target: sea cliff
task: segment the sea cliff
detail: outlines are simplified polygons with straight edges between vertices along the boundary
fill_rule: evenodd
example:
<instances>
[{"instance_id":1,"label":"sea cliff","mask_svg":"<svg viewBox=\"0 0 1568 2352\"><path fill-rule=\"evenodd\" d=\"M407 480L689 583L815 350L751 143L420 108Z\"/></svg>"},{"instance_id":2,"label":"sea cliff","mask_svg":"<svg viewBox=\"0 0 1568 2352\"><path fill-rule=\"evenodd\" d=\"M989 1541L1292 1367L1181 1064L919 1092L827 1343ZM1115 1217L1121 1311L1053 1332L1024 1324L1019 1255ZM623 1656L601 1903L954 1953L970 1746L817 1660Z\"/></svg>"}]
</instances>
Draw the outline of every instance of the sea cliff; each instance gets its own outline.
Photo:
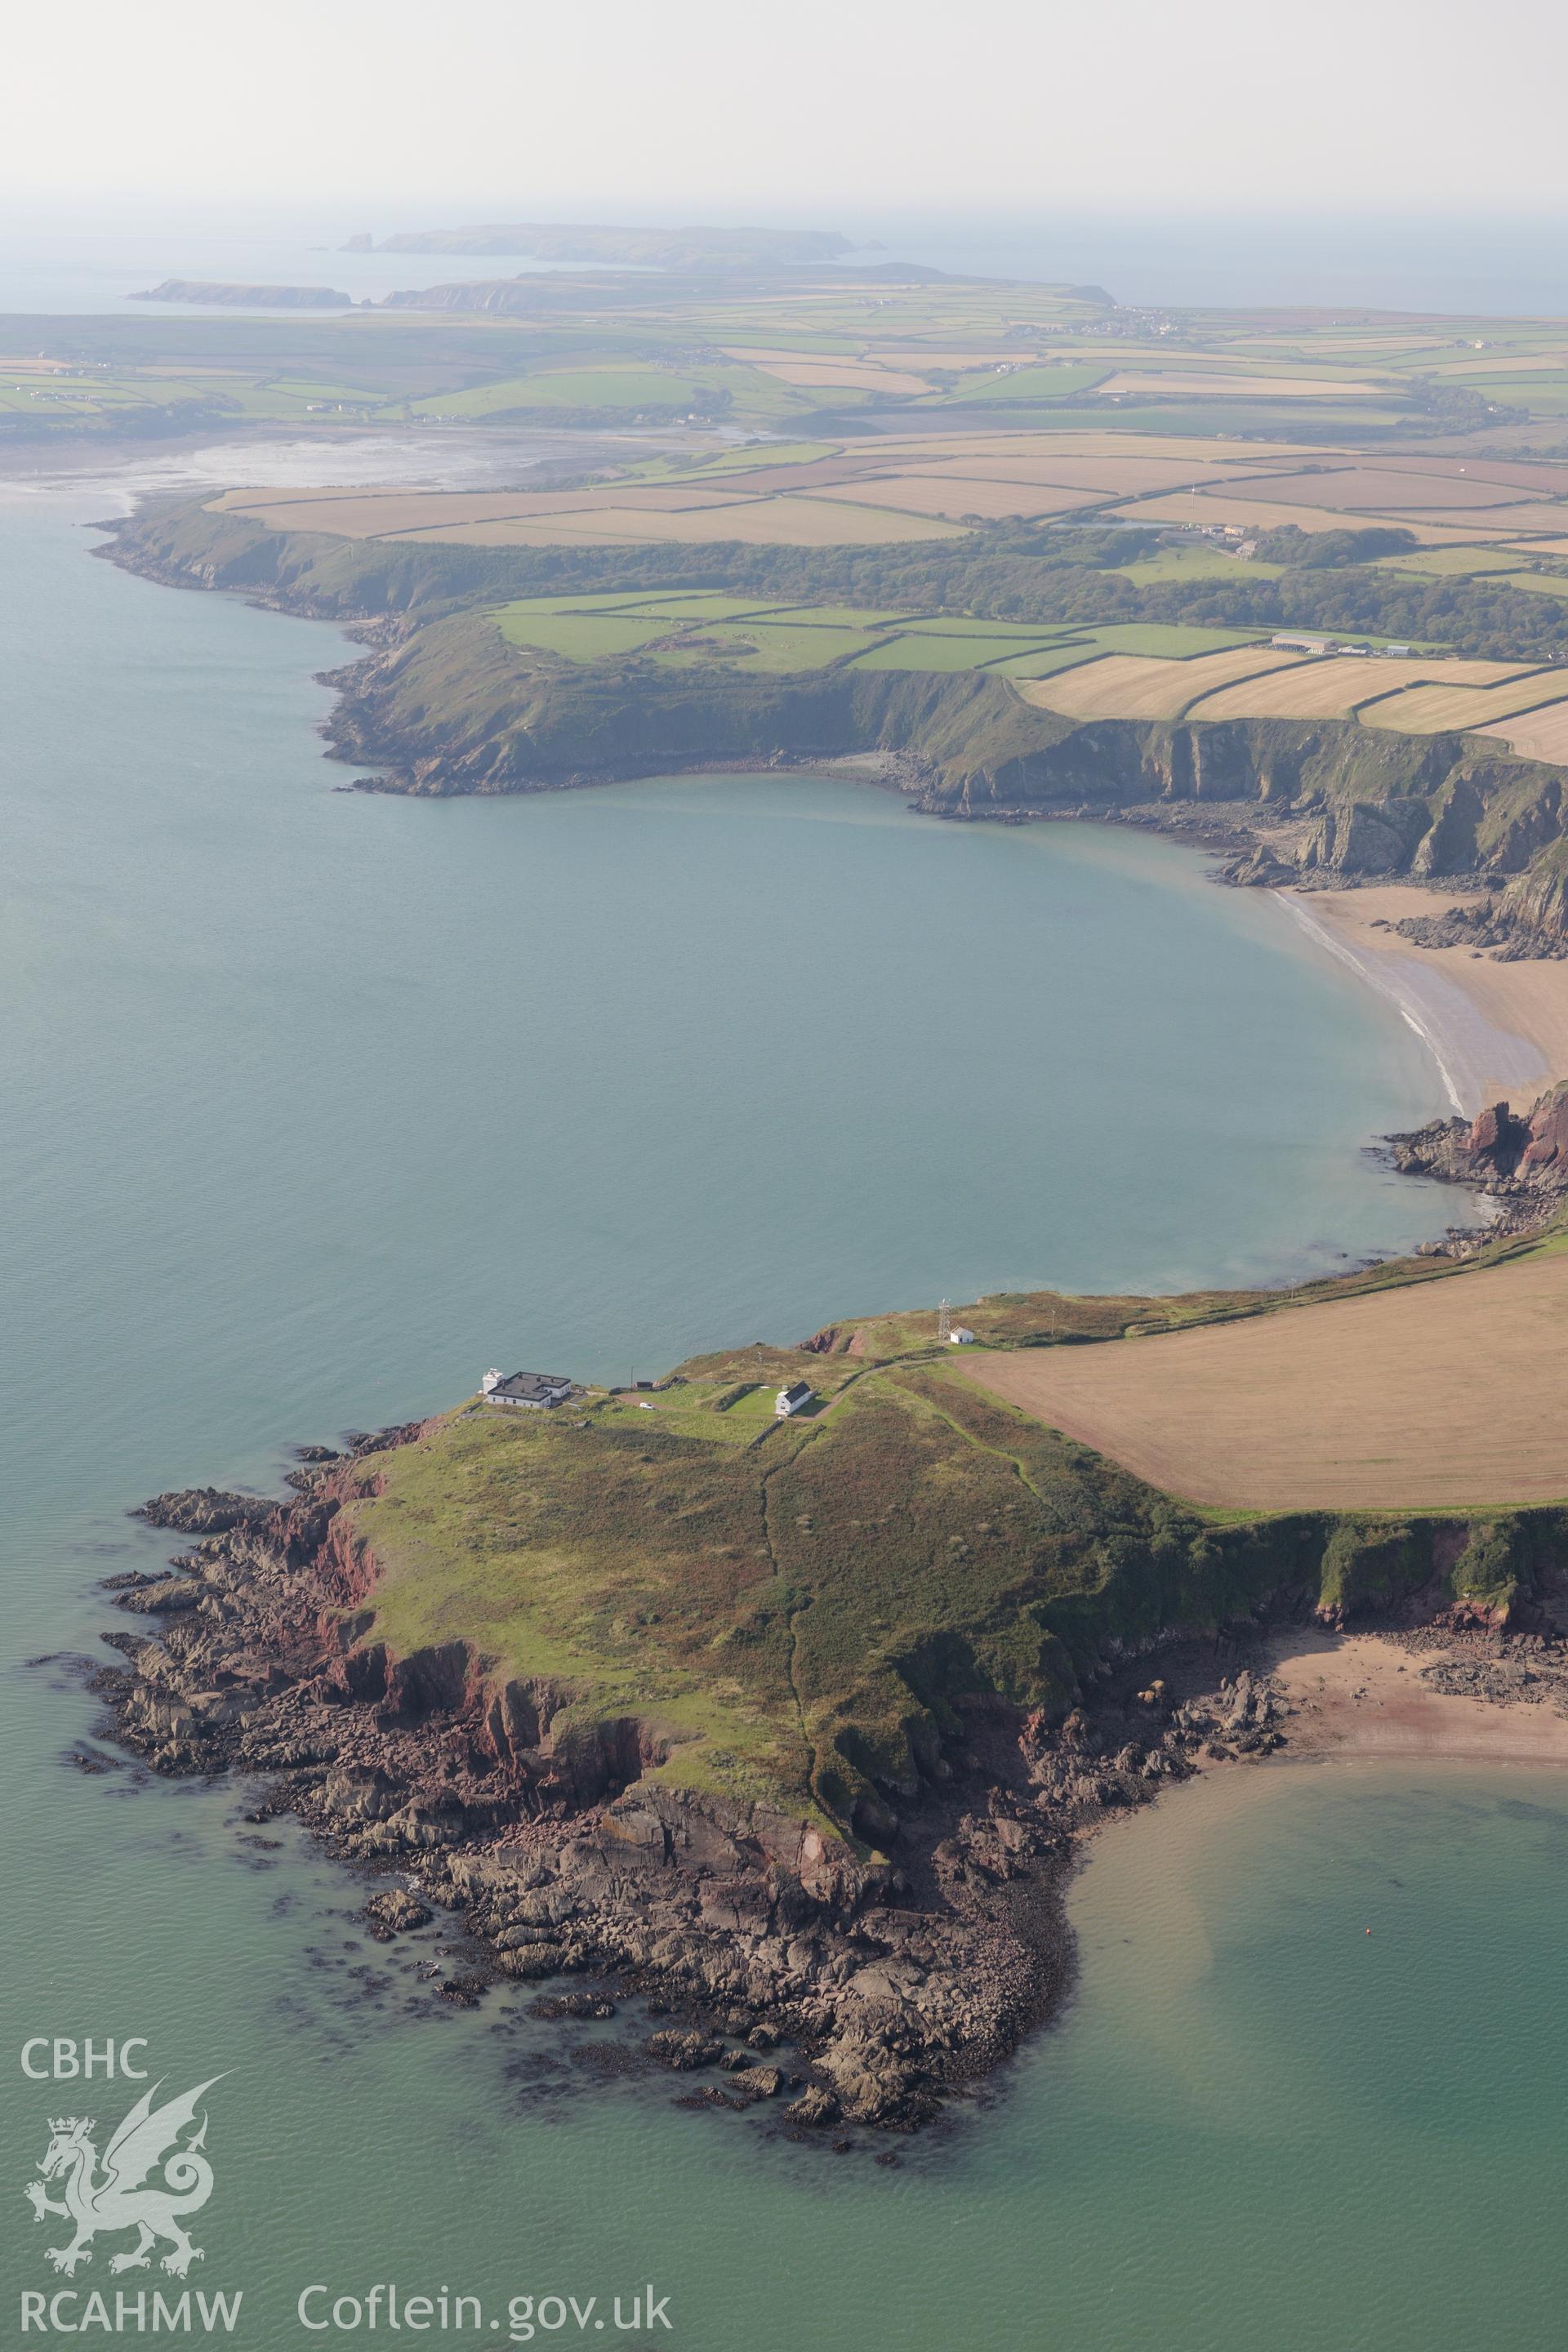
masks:
<instances>
[{"instance_id":1,"label":"sea cliff","mask_svg":"<svg viewBox=\"0 0 1568 2352\"><path fill-rule=\"evenodd\" d=\"M574 585L582 561L576 553L358 541L282 532L187 501L152 502L119 528L106 553L141 573L172 584L221 588L351 626L376 649L332 676L341 698L327 730L336 756L376 771L379 789L430 794L542 791L703 766L786 766L873 755L919 809L950 817L1016 821L1064 816L1136 821L1223 841L1231 852L1226 878L1241 884L1322 886L1394 877L1488 886L1495 938L1520 953L1557 953L1568 941L1564 769L1508 754L1489 739L1456 732L1408 736L1345 720L1073 721L1027 702L1001 676L826 667L791 676L744 676L721 664L675 670L642 658L575 662L510 645L487 615L507 595ZM657 572L657 550L615 551L631 577Z\"/></svg>"}]
</instances>

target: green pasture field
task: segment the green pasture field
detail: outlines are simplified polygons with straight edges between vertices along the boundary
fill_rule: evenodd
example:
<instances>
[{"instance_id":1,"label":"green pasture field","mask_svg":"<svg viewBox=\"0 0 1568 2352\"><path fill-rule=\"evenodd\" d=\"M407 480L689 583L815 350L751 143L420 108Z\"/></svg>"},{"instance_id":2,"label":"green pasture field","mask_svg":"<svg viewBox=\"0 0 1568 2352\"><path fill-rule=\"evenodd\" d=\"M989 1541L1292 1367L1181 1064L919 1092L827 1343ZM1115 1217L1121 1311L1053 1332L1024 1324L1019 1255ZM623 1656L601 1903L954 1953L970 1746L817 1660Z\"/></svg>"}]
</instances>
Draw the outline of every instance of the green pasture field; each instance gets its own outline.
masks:
<instances>
[{"instance_id":1,"label":"green pasture field","mask_svg":"<svg viewBox=\"0 0 1568 2352\"><path fill-rule=\"evenodd\" d=\"M1025 654L985 665L997 675L1029 678L1044 677L1106 655L1118 654L1184 659L1240 645L1264 642L1269 632L1168 625L1117 624L1093 629L1082 629L1036 654Z\"/></svg>"},{"instance_id":2,"label":"green pasture field","mask_svg":"<svg viewBox=\"0 0 1568 2352\"><path fill-rule=\"evenodd\" d=\"M780 627L763 622L693 630L690 646L677 645L659 647L650 657L663 664L688 666L718 660L743 662L747 668L784 676L818 668L854 654L871 641L867 633L851 629Z\"/></svg>"},{"instance_id":3,"label":"green pasture field","mask_svg":"<svg viewBox=\"0 0 1568 2352\"><path fill-rule=\"evenodd\" d=\"M979 668L993 662L1040 651L1044 645L1044 634L1032 639L1017 636L945 635L932 628L920 634L902 634L878 642L858 656L852 667L860 669L894 669L946 673Z\"/></svg>"},{"instance_id":4,"label":"green pasture field","mask_svg":"<svg viewBox=\"0 0 1568 2352\"><path fill-rule=\"evenodd\" d=\"M688 365L667 368L607 359L603 365L546 365L462 388L433 392L411 404L416 415L465 416L477 420L522 410L625 410L631 414L648 409L709 410L719 404L745 422L763 425L815 405L815 396L742 363L719 362L694 369ZM708 469L656 460L628 470L628 478L643 480L679 479Z\"/></svg>"},{"instance_id":5,"label":"green pasture field","mask_svg":"<svg viewBox=\"0 0 1568 2352\"><path fill-rule=\"evenodd\" d=\"M1174 581L1206 579L1232 581L1239 577L1278 577L1285 567L1250 558L1242 565L1236 557L1225 554L1207 541L1194 545L1163 547L1156 554L1117 568L1115 577L1144 584L1160 584Z\"/></svg>"},{"instance_id":6,"label":"green pasture field","mask_svg":"<svg viewBox=\"0 0 1568 2352\"><path fill-rule=\"evenodd\" d=\"M1093 632L1103 650L1120 654L1180 659L1266 640L1272 633L1271 629L1135 623L1108 625Z\"/></svg>"},{"instance_id":7,"label":"green pasture field","mask_svg":"<svg viewBox=\"0 0 1568 2352\"><path fill-rule=\"evenodd\" d=\"M1041 647L989 662L985 666L989 674L1009 677L1041 678L1080 665L1113 649L1100 643L1093 633L1065 638Z\"/></svg>"},{"instance_id":8,"label":"green pasture field","mask_svg":"<svg viewBox=\"0 0 1568 2352\"><path fill-rule=\"evenodd\" d=\"M778 1383L764 1381L738 1395L744 1382L686 1381L637 1397L629 1392L608 1399L595 1410L599 1425L613 1428L636 1428L648 1437L679 1437L731 1447L745 1446L776 1421L775 1395Z\"/></svg>"},{"instance_id":9,"label":"green pasture field","mask_svg":"<svg viewBox=\"0 0 1568 2352\"><path fill-rule=\"evenodd\" d=\"M1539 593L1560 597L1568 597L1568 574L1521 572L1505 572L1497 576L1498 584L1531 593Z\"/></svg>"},{"instance_id":10,"label":"green pasture field","mask_svg":"<svg viewBox=\"0 0 1568 2352\"><path fill-rule=\"evenodd\" d=\"M491 616L508 642L583 662L628 656L657 646L649 658L680 667L730 661L772 674L795 674L845 662L855 667L949 673L994 667L1005 675L1039 677L1108 652L1181 658L1260 640L1266 631L1134 623L1100 626L990 623L963 616L900 614L847 606L765 606L712 591L661 597L574 596L519 601L495 609Z\"/></svg>"},{"instance_id":11,"label":"green pasture field","mask_svg":"<svg viewBox=\"0 0 1568 2352\"><path fill-rule=\"evenodd\" d=\"M702 481L713 477L766 467L807 463L837 455L840 445L836 442L781 441L776 443L756 442L697 459L681 455L666 456L631 465L619 478L640 483Z\"/></svg>"},{"instance_id":12,"label":"green pasture field","mask_svg":"<svg viewBox=\"0 0 1568 2352\"><path fill-rule=\"evenodd\" d=\"M919 613L907 608L899 611L875 610L841 605L796 605L770 608L771 618L794 625L876 630L920 625L951 627L947 622L924 621ZM993 633L998 625L977 623L966 625Z\"/></svg>"},{"instance_id":13,"label":"green pasture field","mask_svg":"<svg viewBox=\"0 0 1568 2352\"><path fill-rule=\"evenodd\" d=\"M975 371L966 372L957 386L920 405L944 405L955 403L1046 403L1086 394L1114 372L1105 365L1058 366L1026 363L1014 374L1001 375Z\"/></svg>"},{"instance_id":14,"label":"green pasture field","mask_svg":"<svg viewBox=\"0 0 1568 2352\"><path fill-rule=\"evenodd\" d=\"M388 396L384 390L363 383L350 385L329 381L319 383L307 379L287 379L278 378L258 383L254 388L259 392L304 400L340 400L361 403L381 403ZM221 390L229 379L215 377L198 382L193 388L202 390Z\"/></svg>"},{"instance_id":15,"label":"green pasture field","mask_svg":"<svg viewBox=\"0 0 1568 2352\"><path fill-rule=\"evenodd\" d=\"M1374 568L1425 576L1449 577L1488 576L1516 572L1524 559L1520 546L1500 547L1479 544L1425 550L1414 554L1375 559ZM1568 509L1565 509L1564 533L1568 535Z\"/></svg>"},{"instance_id":16,"label":"green pasture field","mask_svg":"<svg viewBox=\"0 0 1568 2352\"><path fill-rule=\"evenodd\" d=\"M1065 634L1073 625L1058 622L1042 622L1037 624L972 617L966 614L923 615L917 613L901 615L903 627L915 633L933 632L949 638L1014 636L1021 642L1037 643L1045 637Z\"/></svg>"},{"instance_id":17,"label":"green pasture field","mask_svg":"<svg viewBox=\"0 0 1568 2352\"><path fill-rule=\"evenodd\" d=\"M669 620L687 619L710 621L795 615L796 608L782 606L773 602L733 595L719 590L645 595L622 601L601 596L595 601L600 609L629 616L633 614L662 615ZM861 625L861 615L847 616L847 625ZM847 616L824 614L827 618Z\"/></svg>"},{"instance_id":18,"label":"green pasture field","mask_svg":"<svg viewBox=\"0 0 1568 2352\"><path fill-rule=\"evenodd\" d=\"M412 404L417 415L448 414L476 416L526 407L571 409L624 407L633 411L652 406L696 405L701 396L695 380L653 369L613 368L544 372L508 379L461 392L443 392Z\"/></svg>"},{"instance_id":19,"label":"green pasture field","mask_svg":"<svg viewBox=\"0 0 1568 2352\"><path fill-rule=\"evenodd\" d=\"M525 618L508 612L497 616L502 635L512 645L558 654L572 661L585 662L634 653L668 633L670 623L655 617L622 617L589 613L551 614L531 611Z\"/></svg>"}]
</instances>

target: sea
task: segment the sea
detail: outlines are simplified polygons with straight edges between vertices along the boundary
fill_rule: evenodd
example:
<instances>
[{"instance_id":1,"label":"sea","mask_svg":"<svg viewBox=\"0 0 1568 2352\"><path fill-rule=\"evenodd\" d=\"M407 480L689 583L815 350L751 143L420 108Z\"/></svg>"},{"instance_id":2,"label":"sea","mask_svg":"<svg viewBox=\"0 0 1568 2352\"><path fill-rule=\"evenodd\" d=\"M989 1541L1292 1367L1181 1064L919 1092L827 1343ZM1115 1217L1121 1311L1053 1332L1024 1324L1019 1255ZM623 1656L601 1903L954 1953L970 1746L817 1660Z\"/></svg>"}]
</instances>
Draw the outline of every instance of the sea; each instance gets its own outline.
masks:
<instances>
[{"instance_id":1,"label":"sea","mask_svg":"<svg viewBox=\"0 0 1568 2352\"><path fill-rule=\"evenodd\" d=\"M1191 850L1117 830L945 824L832 776L703 776L514 800L415 801L361 793L315 734L348 645L327 626L132 579L91 553L135 477L0 489L0 1494L5 1495L0 1945L0 2307L7 2344L61 2332L147 2333L165 2297L262 2352L389 2327L388 2289L454 2345L578 2340L710 2352L1459 2352L1556 2344L1568 2275L1556 2208L1564 2084L1568 1790L1558 1780L1468 1768L1274 1767L1186 1789L1101 1837L1075 1889L1080 1987L1063 2020L920 2141L794 2145L764 2115L695 2114L624 2058L643 2023L545 2024L516 1987L456 2010L436 1990L451 1935L378 1948L357 1915L365 1892L239 1786L157 1782L94 1734L107 1578L168 1554L129 1510L153 1491L198 1482L274 1489L294 1447L456 1402L491 1361L623 1381L737 1338L795 1340L836 1315L1045 1285L1102 1290L1287 1279L1415 1242L1447 1222L1452 1198L1392 1175L1369 1146L1447 1108L1438 1066L1412 1027L1266 895L1215 889ZM47 2263L65 2225L24 2201L58 2116L92 2115L104 2139L150 2083L202 2094L215 2182L190 2278L109 2271L112 2240L71 2280Z\"/></svg>"}]
</instances>

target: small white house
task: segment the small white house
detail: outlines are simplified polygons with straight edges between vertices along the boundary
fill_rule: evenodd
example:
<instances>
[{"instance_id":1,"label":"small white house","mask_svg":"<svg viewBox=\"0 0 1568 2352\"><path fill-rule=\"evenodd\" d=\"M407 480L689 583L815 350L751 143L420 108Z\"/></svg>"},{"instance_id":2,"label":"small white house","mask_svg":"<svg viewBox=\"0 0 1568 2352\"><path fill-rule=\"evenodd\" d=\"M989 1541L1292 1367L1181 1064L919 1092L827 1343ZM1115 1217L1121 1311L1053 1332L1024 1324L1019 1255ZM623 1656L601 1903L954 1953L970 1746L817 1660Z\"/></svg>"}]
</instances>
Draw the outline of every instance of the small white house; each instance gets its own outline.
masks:
<instances>
[{"instance_id":1,"label":"small white house","mask_svg":"<svg viewBox=\"0 0 1568 2352\"><path fill-rule=\"evenodd\" d=\"M527 1409L548 1409L565 1402L572 1392L573 1383L568 1376L519 1372L504 1377L493 1367L484 1375L480 1392L491 1402Z\"/></svg>"},{"instance_id":2,"label":"small white house","mask_svg":"<svg viewBox=\"0 0 1568 2352\"><path fill-rule=\"evenodd\" d=\"M960 1346L974 1344L976 1336L971 1328L959 1325L952 1328L949 1336L950 1344Z\"/></svg>"},{"instance_id":3,"label":"small white house","mask_svg":"<svg viewBox=\"0 0 1568 2352\"><path fill-rule=\"evenodd\" d=\"M815 1391L805 1381L798 1381L778 1391L775 1401L775 1413L778 1418L792 1417L815 1400Z\"/></svg>"}]
</instances>

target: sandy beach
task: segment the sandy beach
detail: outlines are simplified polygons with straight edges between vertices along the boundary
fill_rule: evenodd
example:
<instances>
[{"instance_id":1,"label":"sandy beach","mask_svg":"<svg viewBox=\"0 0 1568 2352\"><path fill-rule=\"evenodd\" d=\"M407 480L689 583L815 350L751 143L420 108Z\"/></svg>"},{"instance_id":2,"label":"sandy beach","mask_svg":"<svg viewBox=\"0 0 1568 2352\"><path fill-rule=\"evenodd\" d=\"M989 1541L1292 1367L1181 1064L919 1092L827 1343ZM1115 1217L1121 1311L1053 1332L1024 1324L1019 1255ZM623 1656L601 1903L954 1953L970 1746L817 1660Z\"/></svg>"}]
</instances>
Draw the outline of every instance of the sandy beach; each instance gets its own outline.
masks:
<instances>
[{"instance_id":1,"label":"sandy beach","mask_svg":"<svg viewBox=\"0 0 1568 2352\"><path fill-rule=\"evenodd\" d=\"M1436 1690L1422 1681L1422 1670L1448 1654L1439 1651L1409 1652L1396 1637L1370 1633L1338 1634L1302 1628L1275 1638L1268 1667L1297 1711L1289 1720L1285 1758L1437 1759L1552 1767L1568 1765L1568 1719L1552 1702L1501 1704Z\"/></svg>"},{"instance_id":2,"label":"sandy beach","mask_svg":"<svg viewBox=\"0 0 1568 2352\"><path fill-rule=\"evenodd\" d=\"M1568 962L1543 961L1504 963L1465 947L1423 950L1387 928L1409 915L1436 915L1451 906L1472 903L1473 894L1434 891L1409 885L1390 884L1347 891L1278 892L1294 918L1394 1002L1437 1059L1453 1108L1468 1115L1502 1097L1526 1108L1547 1085L1568 1076Z\"/></svg>"}]
</instances>

